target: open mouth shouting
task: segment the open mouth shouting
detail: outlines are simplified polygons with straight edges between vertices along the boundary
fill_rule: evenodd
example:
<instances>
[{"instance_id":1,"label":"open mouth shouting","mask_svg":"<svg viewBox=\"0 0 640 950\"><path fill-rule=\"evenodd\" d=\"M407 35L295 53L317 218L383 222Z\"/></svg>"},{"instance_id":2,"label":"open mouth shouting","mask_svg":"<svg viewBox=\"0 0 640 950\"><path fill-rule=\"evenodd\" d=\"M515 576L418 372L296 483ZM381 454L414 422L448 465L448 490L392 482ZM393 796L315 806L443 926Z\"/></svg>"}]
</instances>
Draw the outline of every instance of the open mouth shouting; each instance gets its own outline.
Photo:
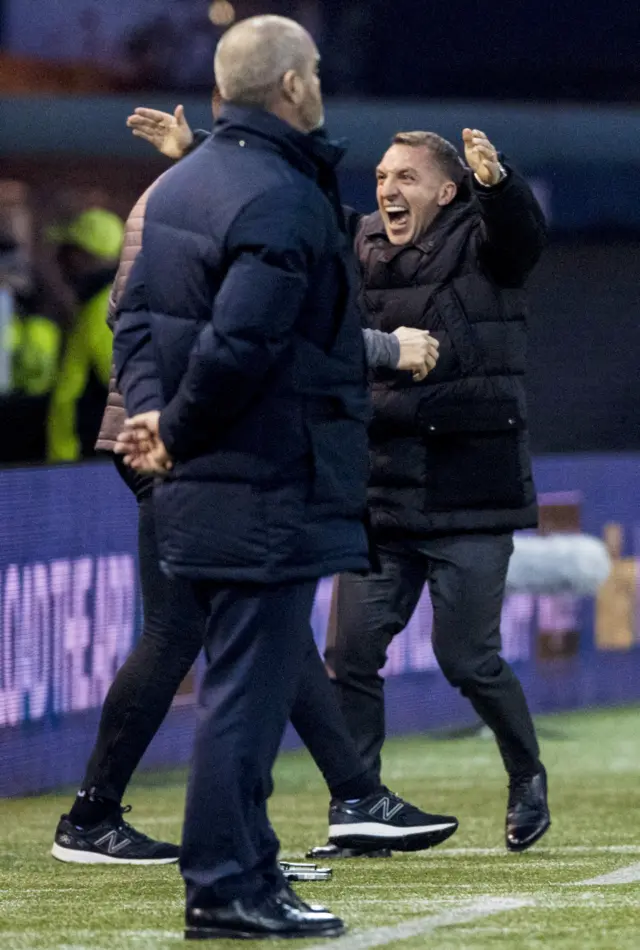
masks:
<instances>
[{"instance_id":1,"label":"open mouth shouting","mask_svg":"<svg viewBox=\"0 0 640 950\"><path fill-rule=\"evenodd\" d=\"M389 234L400 237L408 231L411 217L410 210L405 206L398 203L394 203L383 207L382 211L385 225Z\"/></svg>"}]
</instances>

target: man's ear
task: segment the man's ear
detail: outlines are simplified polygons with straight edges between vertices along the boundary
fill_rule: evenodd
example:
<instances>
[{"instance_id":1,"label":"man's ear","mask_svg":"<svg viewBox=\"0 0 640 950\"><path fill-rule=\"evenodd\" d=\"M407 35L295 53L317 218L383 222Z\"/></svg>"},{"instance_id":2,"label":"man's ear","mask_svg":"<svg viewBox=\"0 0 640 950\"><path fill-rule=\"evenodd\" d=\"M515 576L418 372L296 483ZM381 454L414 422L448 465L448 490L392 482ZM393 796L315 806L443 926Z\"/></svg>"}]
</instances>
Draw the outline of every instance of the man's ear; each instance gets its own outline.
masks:
<instances>
[{"instance_id":1,"label":"man's ear","mask_svg":"<svg viewBox=\"0 0 640 950\"><path fill-rule=\"evenodd\" d=\"M301 77L296 71L291 69L284 74L281 85L283 94L293 105L298 106L303 101L305 93L303 81Z\"/></svg>"},{"instance_id":2,"label":"man's ear","mask_svg":"<svg viewBox=\"0 0 640 950\"><path fill-rule=\"evenodd\" d=\"M451 203L457 194L458 188L456 184L452 181L447 181L441 186L438 198L438 205L441 207L445 206Z\"/></svg>"}]
</instances>

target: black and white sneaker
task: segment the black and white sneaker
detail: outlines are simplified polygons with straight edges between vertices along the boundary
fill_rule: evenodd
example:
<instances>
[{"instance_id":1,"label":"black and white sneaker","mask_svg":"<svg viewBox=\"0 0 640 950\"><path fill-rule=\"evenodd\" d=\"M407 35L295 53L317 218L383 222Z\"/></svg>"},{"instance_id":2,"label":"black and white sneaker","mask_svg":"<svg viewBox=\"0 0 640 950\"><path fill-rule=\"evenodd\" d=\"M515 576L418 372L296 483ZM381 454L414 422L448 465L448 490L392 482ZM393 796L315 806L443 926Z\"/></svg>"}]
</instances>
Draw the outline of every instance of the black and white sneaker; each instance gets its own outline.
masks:
<instances>
[{"instance_id":1,"label":"black and white sneaker","mask_svg":"<svg viewBox=\"0 0 640 950\"><path fill-rule=\"evenodd\" d=\"M75 826L66 815L62 815L58 824L51 853L54 858L63 862L76 864L147 865L169 864L177 862L179 857L179 849L177 845L154 840L136 830L123 819L123 815L131 810L131 805L120 809L98 824L83 828Z\"/></svg>"},{"instance_id":2,"label":"black and white sneaker","mask_svg":"<svg viewBox=\"0 0 640 950\"><path fill-rule=\"evenodd\" d=\"M385 848L402 852L424 850L443 842L456 832L459 823L455 817L426 813L394 794L384 786L379 790L354 804L333 799L329 812L329 842L344 848L350 848L359 851Z\"/></svg>"}]
</instances>

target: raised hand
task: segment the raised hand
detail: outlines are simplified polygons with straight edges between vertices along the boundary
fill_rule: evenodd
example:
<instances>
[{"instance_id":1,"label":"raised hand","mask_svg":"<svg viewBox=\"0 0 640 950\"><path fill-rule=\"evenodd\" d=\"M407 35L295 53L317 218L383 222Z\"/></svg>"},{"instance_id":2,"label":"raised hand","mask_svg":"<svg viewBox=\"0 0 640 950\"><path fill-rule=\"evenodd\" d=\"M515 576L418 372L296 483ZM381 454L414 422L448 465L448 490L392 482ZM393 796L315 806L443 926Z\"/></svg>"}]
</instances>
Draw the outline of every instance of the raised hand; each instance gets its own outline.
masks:
<instances>
[{"instance_id":1,"label":"raised hand","mask_svg":"<svg viewBox=\"0 0 640 950\"><path fill-rule=\"evenodd\" d=\"M497 184L503 176L503 170L500 164L496 149L482 130L465 128L462 134L466 161L478 181L485 186L491 186Z\"/></svg>"},{"instance_id":2,"label":"raised hand","mask_svg":"<svg viewBox=\"0 0 640 950\"><path fill-rule=\"evenodd\" d=\"M128 117L127 125L132 131L134 136L142 138L149 142L160 152L171 159L181 159L193 144L193 133L185 117L183 105L178 105L172 115L163 111L141 107L136 108L133 114Z\"/></svg>"}]
</instances>

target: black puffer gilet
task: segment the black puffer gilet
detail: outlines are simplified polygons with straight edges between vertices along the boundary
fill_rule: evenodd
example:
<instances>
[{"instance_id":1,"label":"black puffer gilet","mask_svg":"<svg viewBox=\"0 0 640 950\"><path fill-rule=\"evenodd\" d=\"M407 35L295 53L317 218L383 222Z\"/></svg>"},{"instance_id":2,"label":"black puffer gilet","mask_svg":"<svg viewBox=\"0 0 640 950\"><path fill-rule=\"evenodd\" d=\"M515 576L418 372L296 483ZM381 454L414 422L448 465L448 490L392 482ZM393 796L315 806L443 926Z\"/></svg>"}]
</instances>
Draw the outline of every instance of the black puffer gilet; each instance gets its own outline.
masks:
<instances>
[{"instance_id":1,"label":"black puffer gilet","mask_svg":"<svg viewBox=\"0 0 640 950\"><path fill-rule=\"evenodd\" d=\"M355 243L363 274L362 306L371 326L389 333L402 326L427 329L440 341L439 363L422 383L414 383L410 373L378 370L373 377L374 417L370 432L372 466L369 495L372 522L377 537L420 536L477 531L497 532L536 526L537 510L527 439L526 406L523 384L526 349L526 304L521 287L496 283L482 263L486 235L481 209L469 191L441 212L420 243L396 248L387 240L379 213L361 218Z\"/></svg>"}]
</instances>

